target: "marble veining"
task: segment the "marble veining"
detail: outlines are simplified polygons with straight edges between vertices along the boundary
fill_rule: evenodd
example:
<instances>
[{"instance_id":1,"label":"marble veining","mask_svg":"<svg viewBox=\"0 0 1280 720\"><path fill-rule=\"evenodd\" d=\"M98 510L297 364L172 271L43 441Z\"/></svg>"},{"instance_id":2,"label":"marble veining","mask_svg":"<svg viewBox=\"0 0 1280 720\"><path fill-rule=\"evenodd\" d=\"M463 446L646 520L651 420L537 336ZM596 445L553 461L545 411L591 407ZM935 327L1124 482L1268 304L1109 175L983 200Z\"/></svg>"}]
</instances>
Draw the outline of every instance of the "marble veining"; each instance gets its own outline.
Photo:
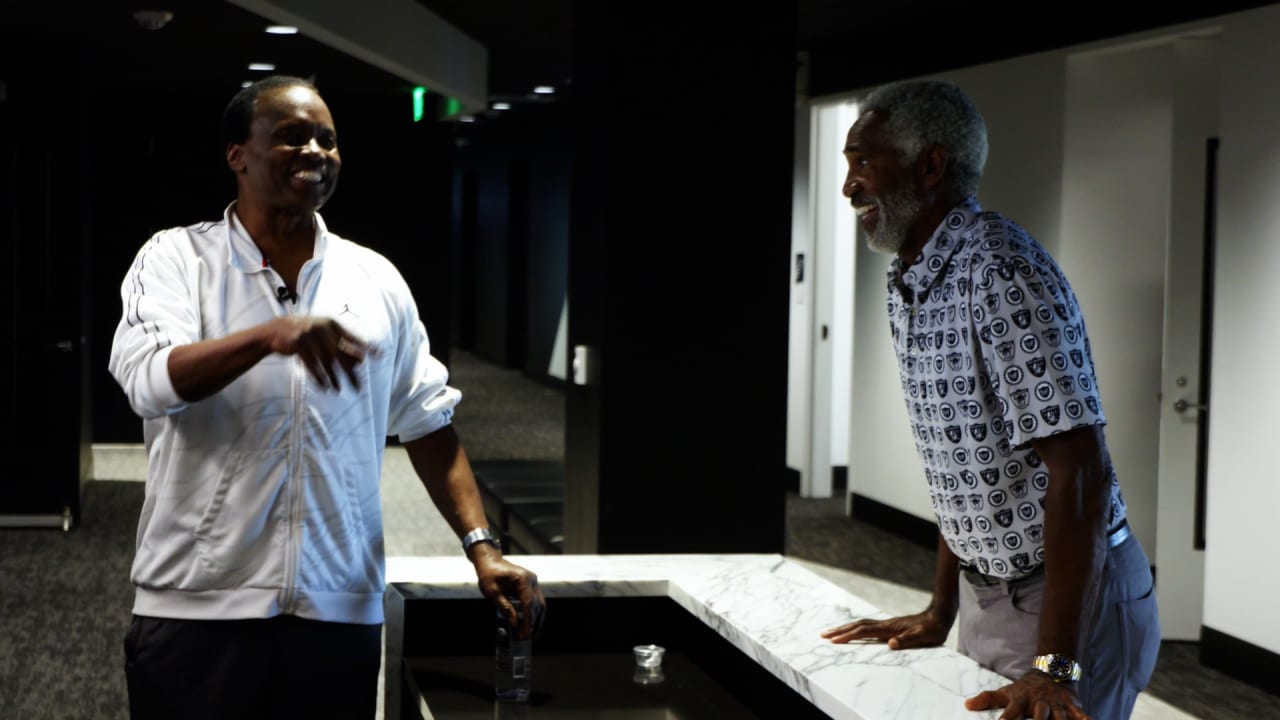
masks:
<instances>
[{"instance_id":1,"label":"marble veining","mask_svg":"<svg viewBox=\"0 0 1280 720\"><path fill-rule=\"evenodd\" d=\"M971 712L964 709L963 700L983 690L998 688L1009 681L946 647L894 652L881 643L832 644L818 636L822 630L862 617L886 617L878 608L782 555L605 555L511 556L512 560L538 573L540 585L553 607L555 597L668 596L827 714L838 720L932 720L997 718L999 711ZM478 597L473 568L462 557L391 557L387 559L387 578L404 596L419 598Z\"/></svg>"}]
</instances>

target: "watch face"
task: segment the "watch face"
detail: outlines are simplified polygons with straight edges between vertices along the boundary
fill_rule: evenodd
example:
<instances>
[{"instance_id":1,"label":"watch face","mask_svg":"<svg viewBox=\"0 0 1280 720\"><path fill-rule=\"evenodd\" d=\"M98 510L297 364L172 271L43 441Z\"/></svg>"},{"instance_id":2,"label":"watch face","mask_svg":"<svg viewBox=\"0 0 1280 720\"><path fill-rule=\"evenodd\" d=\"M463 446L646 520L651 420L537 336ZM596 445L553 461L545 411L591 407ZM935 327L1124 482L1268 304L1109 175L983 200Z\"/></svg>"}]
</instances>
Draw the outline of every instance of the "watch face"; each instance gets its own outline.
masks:
<instances>
[{"instance_id":1,"label":"watch face","mask_svg":"<svg viewBox=\"0 0 1280 720\"><path fill-rule=\"evenodd\" d=\"M1048 672L1053 678L1061 680L1070 679L1072 672L1074 663L1069 659L1059 655L1055 655L1050 658L1048 666Z\"/></svg>"}]
</instances>

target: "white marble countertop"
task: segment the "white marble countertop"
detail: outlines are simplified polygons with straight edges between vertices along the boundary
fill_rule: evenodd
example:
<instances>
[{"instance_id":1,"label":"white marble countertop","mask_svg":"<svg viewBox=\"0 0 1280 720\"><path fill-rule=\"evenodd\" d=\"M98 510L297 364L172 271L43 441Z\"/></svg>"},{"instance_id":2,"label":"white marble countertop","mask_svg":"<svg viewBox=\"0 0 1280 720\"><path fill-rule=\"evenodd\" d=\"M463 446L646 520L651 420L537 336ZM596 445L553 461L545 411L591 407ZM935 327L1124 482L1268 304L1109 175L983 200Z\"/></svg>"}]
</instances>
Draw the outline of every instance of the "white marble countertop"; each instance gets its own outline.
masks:
<instances>
[{"instance_id":1,"label":"white marble countertop","mask_svg":"<svg viewBox=\"0 0 1280 720\"><path fill-rule=\"evenodd\" d=\"M832 644L818 636L821 631L860 617L888 617L880 609L780 554L692 555L565 555L509 556L510 560L536 572L553 616L555 597L668 596L836 720L932 720L997 718L999 711L971 712L963 708L963 700L981 691L1000 687L1009 681L946 647L891 652L884 644ZM414 598L479 597L473 568L463 557L388 557L387 582Z\"/></svg>"}]
</instances>

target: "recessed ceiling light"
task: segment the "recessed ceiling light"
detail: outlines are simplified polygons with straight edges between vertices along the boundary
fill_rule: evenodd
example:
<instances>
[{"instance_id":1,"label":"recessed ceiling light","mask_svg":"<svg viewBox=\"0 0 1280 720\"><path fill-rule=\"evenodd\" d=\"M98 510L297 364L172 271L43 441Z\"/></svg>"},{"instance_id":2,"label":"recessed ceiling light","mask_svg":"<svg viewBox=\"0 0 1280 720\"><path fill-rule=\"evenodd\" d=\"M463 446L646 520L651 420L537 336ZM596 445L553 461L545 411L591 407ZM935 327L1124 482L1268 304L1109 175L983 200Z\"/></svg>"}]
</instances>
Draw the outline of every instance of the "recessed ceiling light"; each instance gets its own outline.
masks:
<instances>
[{"instance_id":1,"label":"recessed ceiling light","mask_svg":"<svg viewBox=\"0 0 1280 720\"><path fill-rule=\"evenodd\" d=\"M164 27L173 19L174 15L171 11L163 10L140 10L133 13L133 17L138 24L143 28L147 30L158 30Z\"/></svg>"},{"instance_id":2,"label":"recessed ceiling light","mask_svg":"<svg viewBox=\"0 0 1280 720\"><path fill-rule=\"evenodd\" d=\"M458 118L459 122L467 123L471 123L475 122L475 118L471 115L463 115Z\"/></svg>"},{"instance_id":3,"label":"recessed ceiling light","mask_svg":"<svg viewBox=\"0 0 1280 720\"><path fill-rule=\"evenodd\" d=\"M252 71L274 71L276 67L274 64L270 63L255 62L248 65L248 69Z\"/></svg>"},{"instance_id":4,"label":"recessed ceiling light","mask_svg":"<svg viewBox=\"0 0 1280 720\"><path fill-rule=\"evenodd\" d=\"M299 31L297 27L284 25L274 25L266 27L265 32L269 34L288 35L297 34Z\"/></svg>"},{"instance_id":5,"label":"recessed ceiling light","mask_svg":"<svg viewBox=\"0 0 1280 720\"><path fill-rule=\"evenodd\" d=\"M506 102L494 102L492 105L492 109L497 110L509 110L511 107L510 103Z\"/></svg>"},{"instance_id":6,"label":"recessed ceiling light","mask_svg":"<svg viewBox=\"0 0 1280 720\"><path fill-rule=\"evenodd\" d=\"M555 92L555 88L551 86L547 85L539 85L541 86L536 86L533 90L534 93L541 94L552 94Z\"/></svg>"}]
</instances>

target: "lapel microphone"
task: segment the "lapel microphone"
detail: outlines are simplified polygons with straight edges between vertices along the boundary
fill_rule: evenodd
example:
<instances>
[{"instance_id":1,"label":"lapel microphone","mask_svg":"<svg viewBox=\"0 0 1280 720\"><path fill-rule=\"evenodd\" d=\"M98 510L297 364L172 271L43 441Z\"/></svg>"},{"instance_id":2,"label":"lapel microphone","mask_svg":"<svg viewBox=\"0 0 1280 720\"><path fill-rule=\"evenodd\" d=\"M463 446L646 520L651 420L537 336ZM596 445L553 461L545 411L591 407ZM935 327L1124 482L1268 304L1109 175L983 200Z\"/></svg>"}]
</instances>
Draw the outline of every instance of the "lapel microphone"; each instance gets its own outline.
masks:
<instances>
[{"instance_id":1,"label":"lapel microphone","mask_svg":"<svg viewBox=\"0 0 1280 720\"><path fill-rule=\"evenodd\" d=\"M297 298L296 294L288 289L288 287L282 285L278 287L276 293L278 300L282 303L288 301L292 301L296 302Z\"/></svg>"}]
</instances>

